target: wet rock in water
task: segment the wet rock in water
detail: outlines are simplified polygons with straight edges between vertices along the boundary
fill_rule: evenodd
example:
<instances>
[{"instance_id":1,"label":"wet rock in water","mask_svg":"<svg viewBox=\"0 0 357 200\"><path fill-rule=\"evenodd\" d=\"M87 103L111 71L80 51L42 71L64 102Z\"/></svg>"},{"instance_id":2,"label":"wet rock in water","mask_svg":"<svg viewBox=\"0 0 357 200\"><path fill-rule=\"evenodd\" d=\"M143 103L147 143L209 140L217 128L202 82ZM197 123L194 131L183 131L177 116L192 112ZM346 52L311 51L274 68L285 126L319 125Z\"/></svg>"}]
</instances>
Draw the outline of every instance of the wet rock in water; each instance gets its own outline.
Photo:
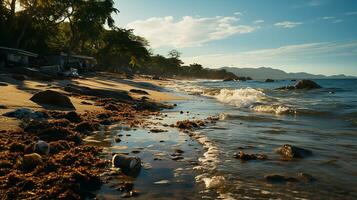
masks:
<instances>
[{"instance_id":1,"label":"wet rock in water","mask_svg":"<svg viewBox=\"0 0 357 200\"><path fill-rule=\"evenodd\" d=\"M312 175L305 173L302 172L298 174L298 177L304 181L305 182L313 182L317 180L317 179L312 176Z\"/></svg>"},{"instance_id":2,"label":"wet rock in water","mask_svg":"<svg viewBox=\"0 0 357 200\"><path fill-rule=\"evenodd\" d=\"M239 151L239 153L235 153L233 157L238 159L246 161L253 160L265 160L267 159L267 155L263 154L247 154L242 151Z\"/></svg>"},{"instance_id":3,"label":"wet rock in water","mask_svg":"<svg viewBox=\"0 0 357 200\"><path fill-rule=\"evenodd\" d=\"M180 114L183 114L185 112L181 111L180 110Z\"/></svg>"},{"instance_id":4,"label":"wet rock in water","mask_svg":"<svg viewBox=\"0 0 357 200\"><path fill-rule=\"evenodd\" d=\"M294 87L297 89L316 89L323 88L315 82L310 80L301 80L297 82Z\"/></svg>"},{"instance_id":5,"label":"wet rock in water","mask_svg":"<svg viewBox=\"0 0 357 200\"><path fill-rule=\"evenodd\" d=\"M269 83L274 82L276 82L272 79L266 79L265 82Z\"/></svg>"},{"instance_id":6,"label":"wet rock in water","mask_svg":"<svg viewBox=\"0 0 357 200\"><path fill-rule=\"evenodd\" d=\"M8 107L4 105L0 104L0 109L7 109Z\"/></svg>"},{"instance_id":7,"label":"wet rock in water","mask_svg":"<svg viewBox=\"0 0 357 200\"><path fill-rule=\"evenodd\" d=\"M158 141L161 143L166 142L163 140Z\"/></svg>"},{"instance_id":8,"label":"wet rock in water","mask_svg":"<svg viewBox=\"0 0 357 200\"><path fill-rule=\"evenodd\" d=\"M75 111L71 111L71 112L66 113L64 117L66 119L70 121L70 122L77 123L81 122L82 120L79 114L78 115Z\"/></svg>"},{"instance_id":9,"label":"wet rock in water","mask_svg":"<svg viewBox=\"0 0 357 200\"><path fill-rule=\"evenodd\" d=\"M23 158L20 158L19 165L22 171L32 171L36 166L41 164L42 162L42 158L39 154L35 153L31 153L33 154L25 154Z\"/></svg>"},{"instance_id":10,"label":"wet rock in water","mask_svg":"<svg viewBox=\"0 0 357 200\"><path fill-rule=\"evenodd\" d=\"M276 174L270 174L272 175L268 175L264 176L265 180L270 183L278 183L295 182L299 182L299 180L295 178L291 177L287 177L282 175Z\"/></svg>"},{"instance_id":11,"label":"wet rock in water","mask_svg":"<svg viewBox=\"0 0 357 200\"><path fill-rule=\"evenodd\" d=\"M128 156L123 154L115 154L112 159L112 162L113 166L119 168L123 170L123 172L135 172L140 170L141 166L141 159L137 157Z\"/></svg>"},{"instance_id":12,"label":"wet rock in water","mask_svg":"<svg viewBox=\"0 0 357 200\"><path fill-rule=\"evenodd\" d=\"M312 151L298 147L287 144L284 145L276 150L277 153L281 154L284 158L288 159L299 158L304 158L312 155Z\"/></svg>"},{"instance_id":13,"label":"wet rock in water","mask_svg":"<svg viewBox=\"0 0 357 200\"><path fill-rule=\"evenodd\" d=\"M140 153L142 151L138 150L132 150L131 153L136 154Z\"/></svg>"},{"instance_id":14,"label":"wet rock in water","mask_svg":"<svg viewBox=\"0 0 357 200\"><path fill-rule=\"evenodd\" d=\"M120 137L116 136L114 139L116 143L120 143L121 141Z\"/></svg>"},{"instance_id":15,"label":"wet rock in water","mask_svg":"<svg viewBox=\"0 0 357 200\"><path fill-rule=\"evenodd\" d=\"M42 140L40 140L36 142L34 146L34 152L41 154L45 154L45 155L49 154L50 150L50 145L46 142Z\"/></svg>"},{"instance_id":16,"label":"wet rock in water","mask_svg":"<svg viewBox=\"0 0 357 200\"><path fill-rule=\"evenodd\" d=\"M143 95L148 95L149 93L143 90L135 89L131 89L130 92Z\"/></svg>"},{"instance_id":17,"label":"wet rock in water","mask_svg":"<svg viewBox=\"0 0 357 200\"><path fill-rule=\"evenodd\" d=\"M19 74L13 74L11 77L16 80L21 81L22 81L26 80L26 76Z\"/></svg>"},{"instance_id":18,"label":"wet rock in water","mask_svg":"<svg viewBox=\"0 0 357 200\"><path fill-rule=\"evenodd\" d=\"M34 95L30 98L30 100L41 105L43 104L48 105L65 108L75 110L75 108L71 101L68 97L61 93L54 91L50 90L46 90L46 91L39 92Z\"/></svg>"},{"instance_id":19,"label":"wet rock in water","mask_svg":"<svg viewBox=\"0 0 357 200\"><path fill-rule=\"evenodd\" d=\"M156 128L154 128L149 131L153 133L167 132L167 130L160 129Z\"/></svg>"},{"instance_id":20,"label":"wet rock in water","mask_svg":"<svg viewBox=\"0 0 357 200\"><path fill-rule=\"evenodd\" d=\"M313 81L311 80L302 80L298 81L294 86L287 86L279 88L276 89L290 90L303 89L309 90L314 89L318 89L322 88L322 87Z\"/></svg>"},{"instance_id":21,"label":"wet rock in water","mask_svg":"<svg viewBox=\"0 0 357 200\"><path fill-rule=\"evenodd\" d=\"M181 154L185 152L184 151L180 149L175 149L175 153Z\"/></svg>"}]
</instances>

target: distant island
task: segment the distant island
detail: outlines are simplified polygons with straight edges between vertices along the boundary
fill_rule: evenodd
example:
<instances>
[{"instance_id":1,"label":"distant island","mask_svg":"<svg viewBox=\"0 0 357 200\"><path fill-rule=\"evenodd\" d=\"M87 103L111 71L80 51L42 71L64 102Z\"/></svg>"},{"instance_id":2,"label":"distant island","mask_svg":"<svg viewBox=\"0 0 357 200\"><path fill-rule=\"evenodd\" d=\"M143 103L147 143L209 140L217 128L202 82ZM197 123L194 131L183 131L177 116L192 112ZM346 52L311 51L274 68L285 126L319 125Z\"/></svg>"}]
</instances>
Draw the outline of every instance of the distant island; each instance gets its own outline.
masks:
<instances>
[{"instance_id":1,"label":"distant island","mask_svg":"<svg viewBox=\"0 0 357 200\"><path fill-rule=\"evenodd\" d=\"M247 68L227 67L223 67L220 69L225 69L225 70L234 74L238 76L241 76L250 77L255 80L276 79L356 79L357 77L353 76L347 76L343 74L330 76L322 75L321 74L317 75L307 73L303 72L293 73L288 73L282 70L270 68L269 67L251 68Z\"/></svg>"}]
</instances>

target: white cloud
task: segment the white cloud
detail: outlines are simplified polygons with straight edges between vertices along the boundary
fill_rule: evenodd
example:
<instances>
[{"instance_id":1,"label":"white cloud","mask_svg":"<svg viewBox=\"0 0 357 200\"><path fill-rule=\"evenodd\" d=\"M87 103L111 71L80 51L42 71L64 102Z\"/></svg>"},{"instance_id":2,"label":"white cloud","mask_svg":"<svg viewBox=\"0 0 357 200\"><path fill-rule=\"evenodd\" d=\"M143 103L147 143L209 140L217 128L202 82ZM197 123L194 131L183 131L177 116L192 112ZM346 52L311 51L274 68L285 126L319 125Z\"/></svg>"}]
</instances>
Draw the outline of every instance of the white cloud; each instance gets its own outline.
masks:
<instances>
[{"instance_id":1,"label":"white cloud","mask_svg":"<svg viewBox=\"0 0 357 200\"><path fill-rule=\"evenodd\" d=\"M256 20L252 23L255 24L265 23L264 22L264 20Z\"/></svg>"},{"instance_id":2,"label":"white cloud","mask_svg":"<svg viewBox=\"0 0 357 200\"><path fill-rule=\"evenodd\" d=\"M309 6L313 7L322 5L324 3L320 0L312 0L308 2L308 6Z\"/></svg>"},{"instance_id":3,"label":"white cloud","mask_svg":"<svg viewBox=\"0 0 357 200\"><path fill-rule=\"evenodd\" d=\"M332 23L340 23L344 21L340 19L335 19L337 20L333 20Z\"/></svg>"},{"instance_id":4,"label":"white cloud","mask_svg":"<svg viewBox=\"0 0 357 200\"><path fill-rule=\"evenodd\" d=\"M239 16L244 14L241 12L235 12L234 15L239 15Z\"/></svg>"},{"instance_id":5,"label":"white cloud","mask_svg":"<svg viewBox=\"0 0 357 200\"><path fill-rule=\"evenodd\" d=\"M352 11L354 12L347 12L344 14L349 16L352 15L357 15L357 11Z\"/></svg>"},{"instance_id":6,"label":"white cloud","mask_svg":"<svg viewBox=\"0 0 357 200\"><path fill-rule=\"evenodd\" d=\"M302 24L302 22L298 22L286 21L282 21L284 22L280 22L273 24L276 26L282 28L293 28L297 26Z\"/></svg>"},{"instance_id":7,"label":"white cloud","mask_svg":"<svg viewBox=\"0 0 357 200\"><path fill-rule=\"evenodd\" d=\"M351 41L347 42L331 42L309 43L294 45L289 45L276 48L265 49L227 54L219 54L205 55L193 57L185 57L183 59L186 64L193 63L200 63L208 67L217 67L228 66L245 67L274 66L281 65L287 66L296 63L301 63L301 60L304 60L312 58L316 58L334 56L357 56L357 41Z\"/></svg>"},{"instance_id":8,"label":"white cloud","mask_svg":"<svg viewBox=\"0 0 357 200\"><path fill-rule=\"evenodd\" d=\"M336 18L333 16L326 16L321 18L324 20L331 20Z\"/></svg>"},{"instance_id":9,"label":"white cloud","mask_svg":"<svg viewBox=\"0 0 357 200\"><path fill-rule=\"evenodd\" d=\"M228 16L219 16L213 17L197 18L190 16L186 16L177 21L171 16L165 17L155 17L144 20L140 20L134 21L128 24L126 27L134 29L134 33L144 37L149 40L150 44L154 48L166 46L170 46L178 48L186 47L199 46L211 41L220 40L237 34L241 34L253 32L255 28L251 26L238 24L239 18Z\"/></svg>"}]
</instances>

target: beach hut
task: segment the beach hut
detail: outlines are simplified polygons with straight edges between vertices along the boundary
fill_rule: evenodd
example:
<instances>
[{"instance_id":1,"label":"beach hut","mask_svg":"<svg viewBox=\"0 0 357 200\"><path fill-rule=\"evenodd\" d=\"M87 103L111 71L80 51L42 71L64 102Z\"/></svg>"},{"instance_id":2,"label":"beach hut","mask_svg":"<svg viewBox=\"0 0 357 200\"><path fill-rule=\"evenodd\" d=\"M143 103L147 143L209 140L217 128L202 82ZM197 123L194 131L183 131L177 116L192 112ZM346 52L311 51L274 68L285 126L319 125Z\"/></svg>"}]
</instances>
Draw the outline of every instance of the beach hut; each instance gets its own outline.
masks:
<instances>
[{"instance_id":1,"label":"beach hut","mask_svg":"<svg viewBox=\"0 0 357 200\"><path fill-rule=\"evenodd\" d=\"M0 45L0 67L28 67L31 63L31 62L34 58L38 57L38 54L37 54L27 51L20 49L11 48L5 47L1 47Z\"/></svg>"},{"instance_id":2,"label":"beach hut","mask_svg":"<svg viewBox=\"0 0 357 200\"><path fill-rule=\"evenodd\" d=\"M59 53L61 54L47 56L47 59L51 65L59 65L62 70L73 68L77 69L80 72L89 71L93 70L95 66L97 63L96 59L93 57L81 55L70 55L68 58L68 54L64 53Z\"/></svg>"}]
</instances>

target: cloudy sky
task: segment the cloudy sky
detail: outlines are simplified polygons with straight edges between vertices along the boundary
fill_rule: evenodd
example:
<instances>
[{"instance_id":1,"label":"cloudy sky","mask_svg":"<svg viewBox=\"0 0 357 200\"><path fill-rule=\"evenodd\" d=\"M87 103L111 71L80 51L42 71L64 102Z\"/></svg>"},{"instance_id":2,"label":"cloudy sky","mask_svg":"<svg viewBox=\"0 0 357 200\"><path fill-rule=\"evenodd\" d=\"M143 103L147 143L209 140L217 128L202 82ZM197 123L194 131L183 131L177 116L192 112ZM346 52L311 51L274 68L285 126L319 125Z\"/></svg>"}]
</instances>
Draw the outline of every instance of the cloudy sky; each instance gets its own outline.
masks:
<instances>
[{"instance_id":1,"label":"cloudy sky","mask_svg":"<svg viewBox=\"0 0 357 200\"><path fill-rule=\"evenodd\" d=\"M182 52L182 58L185 63L202 63L205 67L216 68L225 66L246 67L269 67L278 68L290 72L306 72L331 75L338 74L357 75L357 0L243 0L115 0L116 6L121 12L115 16L117 26L134 29L134 33L148 39L154 52L166 55L169 50L176 49Z\"/></svg>"}]
</instances>

